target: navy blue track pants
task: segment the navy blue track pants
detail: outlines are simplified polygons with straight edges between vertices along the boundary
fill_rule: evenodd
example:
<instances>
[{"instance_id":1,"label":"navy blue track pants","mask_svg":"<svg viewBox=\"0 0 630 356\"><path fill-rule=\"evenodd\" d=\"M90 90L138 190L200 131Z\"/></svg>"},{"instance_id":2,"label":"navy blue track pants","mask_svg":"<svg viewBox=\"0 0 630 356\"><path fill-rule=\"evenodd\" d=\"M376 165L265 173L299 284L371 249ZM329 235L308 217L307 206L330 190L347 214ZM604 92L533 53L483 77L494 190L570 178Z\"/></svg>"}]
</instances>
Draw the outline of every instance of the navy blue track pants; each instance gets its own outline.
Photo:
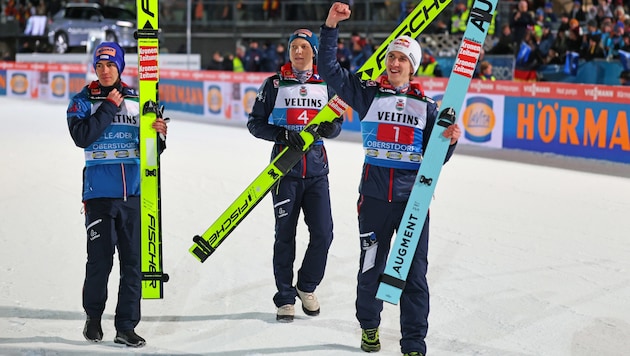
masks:
<instances>
[{"instance_id":1,"label":"navy blue track pants","mask_svg":"<svg viewBox=\"0 0 630 356\"><path fill-rule=\"evenodd\" d=\"M407 202L389 202L361 195L358 202L358 213L361 249L360 264L357 280L356 316L362 329L376 328L380 325L381 319L380 314L383 309L383 301L375 298L379 283L379 279L385 268L392 239L399 225ZM426 277L428 263L427 256L428 252L429 218L428 215L422 229L417 249L414 254L408 277L399 304L400 308L401 346L403 352L418 351L425 355L426 351L425 339L428 328L429 300L429 290ZM375 265L363 272L365 263ZM371 247L376 248L376 254L367 253Z\"/></svg>"},{"instance_id":2,"label":"navy blue track pants","mask_svg":"<svg viewBox=\"0 0 630 356\"><path fill-rule=\"evenodd\" d=\"M122 331L134 329L140 320L141 279L140 224L140 197L128 197L127 200L104 198L92 199L85 202L85 220L87 236L87 255L86 272L83 289L83 306L87 315L93 318L100 318L105 310L105 306L108 295L107 284L113 265L113 257L116 249L118 250L120 270L120 278L117 305L115 313L115 329Z\"/></svg>"},{"instance_id":3,"label":"navy blue track pants","mask_svg":"<svg viewBox=\"0 0 630 356\"><path fill-rule=\"evenodd\" d=\"M304 211L304 219L309 231L309 242L302 262L297 274L296 287L305 292L313 292L323 279L329 250L333 237L333 223L331 213L328 176L327 175L309 178L284 177L274 189L272 194L276 221L275 228L275 238L273 258L273 267L277 290L273 300L277 307L287 304L294 304L297 293L293 283L294 275L293 269L296 256L296 232L300 211Z\"/></svg>"}]
</instances>

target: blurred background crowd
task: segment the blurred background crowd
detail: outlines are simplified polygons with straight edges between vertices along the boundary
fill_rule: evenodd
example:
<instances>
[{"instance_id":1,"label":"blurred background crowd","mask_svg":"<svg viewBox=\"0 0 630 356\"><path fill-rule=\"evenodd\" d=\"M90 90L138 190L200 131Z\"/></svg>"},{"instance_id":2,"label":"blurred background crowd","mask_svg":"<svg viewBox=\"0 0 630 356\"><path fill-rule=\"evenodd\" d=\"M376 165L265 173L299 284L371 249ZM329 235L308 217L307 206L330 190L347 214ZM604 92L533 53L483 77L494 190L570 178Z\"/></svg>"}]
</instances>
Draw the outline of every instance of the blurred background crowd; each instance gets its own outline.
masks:
<instances>
[{"instance_id":1,"label":"blurred background crowd","mask_svg":"<svg viewBox=\"0 0 630 356\"><path fill-rule=\"evenodd\" d=\"M627 57L630 50L630 0L531 0L509 1L501 0L490 29L484 55L478 70L478 77L493 80L492 57L509 55L513 61L512 79L528 81L544 80L544 71L551 66L561 67L564 74L574 75L579 63L595 61L621 64L619 77L630 76L627 65ZM287 61L286 38L296 28L307 27L317 32L328 11L331 1L320 0L162 0L160 22L165 38L164 51L183 53L189 52L202 54L203 69L256 72L273 72ZM350 1L353 13L351 20L344 24L338 47L338 57L343 66L353 71L359 68L381 42L420 1L378 1L374 0ZM440 77L449 73L450 68L445 59L454 55L465 27L473 0L453 0L442 13L419 38L423 51L423 63L417 75ZM1 0L0 7L3 21L15 20L25 29L29 17L38 14L50 18L66 4L63 0ZM125 6L135 11L135 1L100 0L100 4ZM192 31L192 47L184 40L186 31Z\"/></svg>"}]
</instances>

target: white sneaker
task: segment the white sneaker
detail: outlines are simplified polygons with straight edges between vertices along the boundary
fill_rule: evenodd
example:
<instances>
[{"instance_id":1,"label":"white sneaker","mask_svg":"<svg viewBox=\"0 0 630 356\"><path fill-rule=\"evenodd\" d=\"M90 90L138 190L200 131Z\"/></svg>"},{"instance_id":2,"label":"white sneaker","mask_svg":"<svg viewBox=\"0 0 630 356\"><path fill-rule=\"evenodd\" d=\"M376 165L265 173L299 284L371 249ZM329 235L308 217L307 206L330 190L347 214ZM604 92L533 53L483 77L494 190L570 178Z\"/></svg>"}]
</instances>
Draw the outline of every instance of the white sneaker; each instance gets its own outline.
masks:
<instances>
[{"instance_id":1,"label":"white sneaker","mask_svg":"<svg viewBox=\"0 0 630 356\"><path fill-rule=\"evenodd\" d=\"M277 313L277 318L276 316L277 321L284 322L292 322L294 319L295 312L294 305L292 304L287 304L278 308Z\"/></svg>"},{"instance_id":2,"label":"white sneaker","mask_svg":"<svg viewBox=\"0 0 630 356\"><path fill-rule=\"evenodd\" d=\"M320 305L317 298L313 292L307 293L300 290L296 288L299 298L302 302L302 308L305 314L311 316L315 316L319 315L320 311Z\"/></svg>"}]
</instances>

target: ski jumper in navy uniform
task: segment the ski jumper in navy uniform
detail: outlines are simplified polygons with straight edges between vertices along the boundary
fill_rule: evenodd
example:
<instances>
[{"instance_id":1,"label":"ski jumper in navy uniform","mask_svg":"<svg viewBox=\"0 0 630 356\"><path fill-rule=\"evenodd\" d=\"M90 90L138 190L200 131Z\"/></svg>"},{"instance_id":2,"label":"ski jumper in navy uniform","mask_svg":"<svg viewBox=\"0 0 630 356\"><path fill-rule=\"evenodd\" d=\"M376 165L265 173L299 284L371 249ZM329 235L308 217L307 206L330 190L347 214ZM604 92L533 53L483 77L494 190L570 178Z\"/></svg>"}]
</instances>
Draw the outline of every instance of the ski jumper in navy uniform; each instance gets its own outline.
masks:
<instances>
[{"instance_id":1,"label":"ski jumper in navy uniform","mask_svg":"<svg viewBox=\"0 0 630 356\"><path fill-rule=\"evenodd\" d=\"M300 291L313 292L323 279L329 250L333 237L333 224L330 201L328 175L329 169L326 150L320 138L286 176L282 178L272 192L275 215L275 238L273 258L273 266L277 292L272 299L277 307L294 303L297 295L296 286ZM255 137L275 142L271 155L272 159L282 151L286 146L276 140L285 130L299 132L322 109L333 95L318 74L316 66L308 73L296 73L292 68L291 63L286 63L279 73L266 79L260 88L247 124L249 130ZM298 271L295 286L293 268L296 255L296 230L301 209L304 213L304 219L310 234L309 242L302 264ZM333 138L339 135L341 128L341 120L336 120L334 130L328 137Z\"/></svg>"},{"instance_id":2,"label":"ski jumper in navy uniform","mask_svg":"<svg viewBox=\"0 0 630 356\"><path fill-rule=\"evenodd\" d=\"M121 263L121 281L115 318L116 330L133 330L140 320L141 277L140 266L140 216L139 185L140 181L138 144L139 128L139 110L137 93L122 83L119 90L124 96L124 104L119 108L113 103L105 99L112 88L103 88L95 80L72 98L67 113L68 123L73 140L77 146L84 148L86 164L83 173L83 200L85 208L88 259L83 290L83 305L87 315L99 319L104 311L107 298L107 283L113 264L113 255L117 246Z\"/></svg>"},{"instance_id":3,"label":"ski jumper in navy uniform","mask_svg":"<svg viewBox=\"0 0 630 356\"><path fill-rule=\"evenodd\" d=\"M108 279L113 266L113 256L117 247L120 263L120 280L115 318L115 328L119 331L133 330L140 320L141 278L140 219L139 124L139 105L137 92L119 80L113 86L105 87L98 81L93 81L72 98L67 109L67 121L70 133L76 145L84 149L85 165L83 172L83 187L82 198L84 205L87 253L86 273L83 288L83 307L89 319L100 320L108 297ZM98 48L109 45L105 50L118 51L110 60L116 63L120 74L124 68L123 52L117 44L104 42ZM107 97L115 88L122 96L122 102L119 106ZM164 143L158 139L160 152L165 148ZM94 66L100 60L96 56Z\"/></svg>"},{"instance_id":4,"label":"ski jumper in navy uniform","mask_svg":"<svg viewBox=\"0 0 630 356\"><path fill-rule=\"evenodd\" d=\"M321 27L320 50L318 59L320 74L342 99L356 111L361 121L361 128L365 155L361 181L359 188L358 210L361 250L356 303L356 316L362 329L378 328L381 320L380 314L383 308L383 302L375 298L379 283L379 279L385 268L392 237L399 225L439 110L435 101L425 96L419 84L412 82L401 88L394 88L384 75L377 80L362 80L341 67L336 60L338 28ZM426 352L425 338L428 326L429 292L426 278L429 219L427 215L400 302L401 348L403 352L417 351ZM450 145L447 155L447 161L453 153L455 145Z\"/></svg>"}]
</instances>

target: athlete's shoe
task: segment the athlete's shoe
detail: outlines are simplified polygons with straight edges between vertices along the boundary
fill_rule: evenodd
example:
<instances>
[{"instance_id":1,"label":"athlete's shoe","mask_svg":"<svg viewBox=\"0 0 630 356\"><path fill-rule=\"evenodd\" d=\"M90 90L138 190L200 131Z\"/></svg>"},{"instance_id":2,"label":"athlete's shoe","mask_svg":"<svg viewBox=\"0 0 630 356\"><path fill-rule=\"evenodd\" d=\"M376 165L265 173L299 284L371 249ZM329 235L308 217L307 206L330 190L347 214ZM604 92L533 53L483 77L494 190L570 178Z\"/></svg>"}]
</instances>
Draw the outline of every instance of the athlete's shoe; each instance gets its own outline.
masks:
<instances>
[{"instance_id":1,"label":"athlete's shoe","mask_svg":"<svg viewBox=\"0 0 630 356\"><path fill-rule=\"evenodd\" d=\"M131 330L121 331L117 331L116 338L115 336L114 342L120 344L124 344L131 347L141 347L146 344L146 340L135 333L133 329Z\"/></svg>"},{"instance_id":2,"label":"athlete's shoe","mask_svg":"<svg viewBox=\"0 0 630 356\"><path fill-rule=\"evenodd\" d=\"M287 304L278 308L277 313L276 320L280 322L292 322L294 319L295 312L294 305L292 304Z\"/></svg>"},{"instance_id":3,"label":"athlete's shoe","mask_svg":"<svg viewBox=\"0 0 630 356\"><path fill-rule=\"evenodd\" d=\"M302 308L305 314L311 316L315 316L319 315L320 311L320 305L316 296L313 292L307 293L309 292L304 292L296 288L298 297L302 302Z\"/></svg>"},{"instance_id":4,"label":"athlete's shoe","mask_svg":"<svg viewBox=\"0 0 630 356\"><path fill-rule=\"evenodd\" d=\"M362 329L361 349L366 352L375 352L380 351L381 346L379 336L378 328L372 328L370 329Z\"/></svg>"},{"instance_id":5,"label":"athlete's shoe","mask_svg":"<svg viewBox=\"0 0 630 356\"><path fill-rule=\"evenodd\" d=\"M413 352L405 353L404 352L403 356L423 356L423 354L419 352L415 351L411 351Z\"/></svg>"},{"instance_id":6,"label":"athlete's shoe","mask_svg":"<svg viewBox=\"0 0 630 356\"><path fill-rule=\"evenodd\" d=\"M103 332L101 326L101 318L91 318L88 316L83 330L83 334L86 340L93 342L101 342L103 338Z\"/></svg>"}]
</instances>

